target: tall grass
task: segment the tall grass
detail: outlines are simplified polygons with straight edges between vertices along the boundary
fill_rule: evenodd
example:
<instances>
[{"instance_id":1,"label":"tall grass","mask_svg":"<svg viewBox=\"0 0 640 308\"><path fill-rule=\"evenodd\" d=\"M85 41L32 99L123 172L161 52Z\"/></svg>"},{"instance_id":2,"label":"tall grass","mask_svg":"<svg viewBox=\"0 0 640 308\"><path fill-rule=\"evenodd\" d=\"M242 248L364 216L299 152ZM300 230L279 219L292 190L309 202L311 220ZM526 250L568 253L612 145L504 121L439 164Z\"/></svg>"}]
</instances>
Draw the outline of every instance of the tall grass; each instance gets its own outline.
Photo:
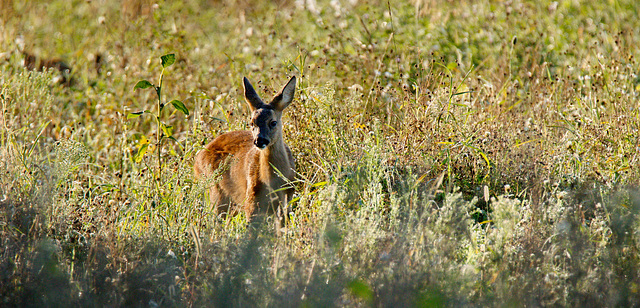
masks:
<instances>
[{"instance_id":1,"label":"tall grass","mask_svg":"<svg viewBox=\"0 0 640 308\"><path fill-rule=\"evenodd\" d=\"M12 306L89 305L158 306L557 306L634 306L640 304L639 131L638 7L633 0L598 3L555 2L323 1L302 8L297 1L274 1L252 4L242 1L189 1L182 3L54 1L3 4L0 68L0 157L0 304ZM258 91L271 96L292 73L300 78L296 99L284 116L284 136L296 159L298 177L287 233L276 237L267 221L248 225L244 216L216 218L203 195L209 183L192 181L192 158L208 141L224 131L247 128L247 110L240 91L242 75L256 81ZM162 74L164 96L179 99L190 112L165 111L162 127L150 117L127 119L128 114L157 107L153 91L132 91L137 81ZM58 71L28 71L23 65L25 51L43 58L61 57L72 67L70 83L57 84ZM176 63L165 70L157 57L175 52ZM171 125L173 139L160 144L152 139Z\"/></svg>"}]
</instances>

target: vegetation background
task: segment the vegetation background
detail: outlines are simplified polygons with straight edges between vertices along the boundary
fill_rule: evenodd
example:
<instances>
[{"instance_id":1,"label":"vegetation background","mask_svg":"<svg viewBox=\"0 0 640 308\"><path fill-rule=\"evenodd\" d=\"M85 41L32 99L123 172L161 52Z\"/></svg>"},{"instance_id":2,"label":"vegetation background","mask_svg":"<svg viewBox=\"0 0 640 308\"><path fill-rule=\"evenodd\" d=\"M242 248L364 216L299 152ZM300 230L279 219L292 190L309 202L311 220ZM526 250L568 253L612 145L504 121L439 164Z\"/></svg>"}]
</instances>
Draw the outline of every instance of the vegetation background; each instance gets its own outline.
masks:
<instances>
[{"instance_id":1,"label":"vegetation background","mask_svg":"<svg viewBox=\"0 0 640 308\"><path fill-rule=\"evenodd\" d=\"M0 306L467 306L640 306L640 99L640 6L636 0L490 1L273 0L107 1L0 1L0 8L0 270ZM225 220L213 216L203 197L208 181L194 182L191 170L194 154L219 133L246 127L248 109L241 96L241 78L246 75L266 98L274 94L292 74L299 77L296 99L285 114L285 139L297 159L298 180L287 232L278 238L270 227L247 226L243 216ZM162 96L149 89L133 89L139 80L156 81L162 74ZM173 66L159 58L174 53Z\"/></svg>"}]
</instances>

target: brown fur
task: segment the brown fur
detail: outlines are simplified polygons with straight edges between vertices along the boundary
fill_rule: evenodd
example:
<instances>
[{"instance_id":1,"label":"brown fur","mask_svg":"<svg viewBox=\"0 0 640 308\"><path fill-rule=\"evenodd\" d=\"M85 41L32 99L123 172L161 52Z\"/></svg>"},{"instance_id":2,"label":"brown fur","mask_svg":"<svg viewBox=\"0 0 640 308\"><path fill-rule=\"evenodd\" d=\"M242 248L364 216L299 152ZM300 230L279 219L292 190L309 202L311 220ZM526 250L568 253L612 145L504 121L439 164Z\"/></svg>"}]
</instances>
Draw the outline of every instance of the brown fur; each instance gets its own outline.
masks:
<instances>
[{"instance_id":1,"label":"brown fur","mask_svg":"<svg viewBox=\"0 0 640 308\"><path fill-rule=\"evenodd\" d=\"M61 84L69 86L71 83L70 75L71 71L71 67L62 60L58 58L53 58L47 59L38 57L35 55L25 51L21 51L24 56L24 66L30 70L45 71L52 68L57 69L60 73L57 79L59 82Z\"/></svg>"},{"instance_id":2,"label":"brown fur","mask_svg":"<svg viewBox=\"0 0 640 308\"><path fill-rule=\"evenodd\" d=\"M295 76L270 103L266 104L260 99L247 79L244 79L245 97L252 110L251 131L236 131L223 134L217 137L195 156L194 171L196 178L201 178L212 175L221 167L221 179L210 188L210 200L217 213L237 214L239 210L243 210L249 220L257 212L270 214L276 212L277 207L290 200L293 193L293 188L279 189L288 187L287 182L293 180L295 175L295 166L293 157L289 148L284 142L282 135L282 110L287 107L292 100L295 88ZM279 170L286 180L277 175Z\"/></svg>"}]
</instances>

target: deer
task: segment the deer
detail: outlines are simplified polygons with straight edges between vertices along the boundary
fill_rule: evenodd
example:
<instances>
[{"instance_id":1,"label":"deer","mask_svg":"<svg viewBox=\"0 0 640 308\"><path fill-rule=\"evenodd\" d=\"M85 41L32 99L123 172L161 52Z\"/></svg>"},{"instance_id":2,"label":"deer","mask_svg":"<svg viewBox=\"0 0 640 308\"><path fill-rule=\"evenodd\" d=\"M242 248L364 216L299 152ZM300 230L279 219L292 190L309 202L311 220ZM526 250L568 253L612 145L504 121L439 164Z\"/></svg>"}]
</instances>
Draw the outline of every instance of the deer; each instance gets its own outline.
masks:
<instances>
[{"instance_id":1,"label":"deer","mask_svg":"<svg viewBox=\"0 0 640 308\"><path fill-rule=\"evenodd\" d=\"M257 214L276 214L276 228L278 232L284 225L282 214L285 212L294 192L293 188L290 184L295 178L295 163L291 150L283 140L282 112L294 99L296 78L294 75L276 96L267 104L261 99L247 78L243 77L244 97L251 110L250 129L224 133L218 136L201 150L196 156L194 164L194 173L197 180L218 175L219 179L213 182L209 189L210 202L216 215L235 215L243 210L249 222Z\"/></svg>"}]
</instances>

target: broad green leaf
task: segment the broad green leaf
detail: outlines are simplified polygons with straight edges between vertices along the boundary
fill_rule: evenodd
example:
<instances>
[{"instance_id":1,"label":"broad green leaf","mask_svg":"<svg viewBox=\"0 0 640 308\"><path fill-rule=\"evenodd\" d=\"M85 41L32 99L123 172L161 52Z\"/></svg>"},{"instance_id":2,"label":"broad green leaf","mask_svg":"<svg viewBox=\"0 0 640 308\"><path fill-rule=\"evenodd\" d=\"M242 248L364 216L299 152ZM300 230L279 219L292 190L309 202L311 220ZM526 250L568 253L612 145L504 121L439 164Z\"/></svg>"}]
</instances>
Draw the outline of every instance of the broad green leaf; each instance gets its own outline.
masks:
<instances>
[{"instance_id":1,"label":"broad green leaf","mask_svg":"<svg viewBox=\"0 0 640 308\"><path fill-rule=\"evenodd\" d=\"M146 80L141 80L134 86L134 90L139 89L137 88L143 89L151 87L153 87L153 84Z\"/></svg>"},{"instance_id":2,"label":"broad green leaf","mask_svg":"<svg viewBox=\"0 0 640 308\"><path fill-rule=\"evenodd\" d=\"M170 103L177 109L181 111L186 115L189 115L189 112L185 105L180 101L178 100L172 100Z\"/></svg>"},{"instance_id":3,"label":"broad green leaf","mask_svg":"<svg viewBox=\"0 0 640 308\"><path fill-rule=\"evenodd\" d=\"M142 159L146 153L148 149L149 145L148 143L145 143L141 144L137 151L134 155L133 158L136 163L139 163Z\"/></svg>"},{"instance_id":4,"label":"broad green leaf","mask_svg":"<svg viewBox=\"0 0 640 308\"><path fill-rule=\"evenodd\" d=\"M127 115L127 119L136 118L140 116L145 113L147 113L151 114L152 113L148 110L143 110L145 111L135 112L130 113Z\"/></svg>"},{"instance_id":5,"label":"broad green leaf","mask_svg":"<svg viewBox=\"0 0 640 308\"><path fill-rule=\"evenodd\" d=\"M127 119L137 118L137 117L141 116L144 112L145 111L142 111L138 112L134 112L130 113L127 115Z\"/></svg>"},{"instance_id":6,"label":"broad green leaf","mask_svg":"<svg viewBox=\"0 0 640 308\"><path fill-rule=\"evenodd\" d=\"M175 54L166 54L168 55L164 55L161 57L163 69L171 65L175 62Z\"/></svg>"},{"instance_id":7,"label":"broad green leaf","mask_svg":"<svg viewBox=\"0 0 640 308\"><path fill-rule=\"evenodd\" d=\"M166 137L172 137L173 131L173 127L171 126L167 126L166 124L162 123L161 124L161 128L164 133Z\"/></svg>"}]
</instances>

